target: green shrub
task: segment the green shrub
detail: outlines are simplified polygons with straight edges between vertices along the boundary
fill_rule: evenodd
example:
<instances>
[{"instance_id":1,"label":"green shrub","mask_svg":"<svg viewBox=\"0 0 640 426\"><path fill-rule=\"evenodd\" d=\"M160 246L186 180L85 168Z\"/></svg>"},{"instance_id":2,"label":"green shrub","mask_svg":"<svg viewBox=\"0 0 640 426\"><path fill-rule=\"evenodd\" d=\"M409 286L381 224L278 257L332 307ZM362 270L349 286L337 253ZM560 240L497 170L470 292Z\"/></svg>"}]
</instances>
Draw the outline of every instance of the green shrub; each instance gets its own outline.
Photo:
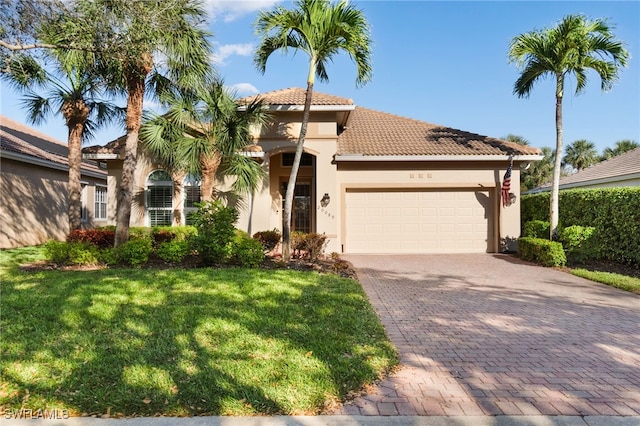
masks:
<instances>
[{"instance_id":1,"label":"green shrub","mask_svg":"<svg viewBox=\"0 0 640 426\"><path fill-rule=\"evenodd\" d=\"M201 203L198 209L193 216L194 224L197 230L197 235L191 239L193 247L198 253L203 264L206 265L213 265L225 263L229 259L231 252L231 243L235 234L235 223L238 218L238 212L234 208L224 206L220 200Z\"/></svg>"},{"instance_id":2,"label":"green shrub","mask_svg":"<svg viewBox=\"0 0 640 426\"><path fill-rule=\"evenodd\" d=\"M534 262L546 266L564 266L566 263L566 256L561 243L539 238L526 237L518 238L518 254L521 259Z\"/></svg>"},{"instance_id":3,"label":"green shrub","mask_svg":"<svg viewBox=\"0 0 640 426\"><path fill-rule=\"evenodd\" d=\"M131 239L114 249L119 263L134 267L139 267L148 262L149 256L153 250L150 238L141 238L137 239Z\"/></svg>"},{"instance_id":4,"label":"green shrub","mask_svg":"<svg viewBox=\"0 0 640 426\"><path fill-rule=\"evenodd\" d=\"M93 229L80 229L72 231L66 238L66 242L85 242L91 244L100 249L104 249L113 246L115 237L115 233L114 230L108 229L95 228Z\"/></svg>"},{"instance_id":5,"label":"green shrub","mask_svg":"<svg viewBox=\"0 0 640 426\"><path fill-rule=\"evenodd\" d=\"M162 260L169 263L180 263L189 255L190 251L190 245L188 240L183 240L173 239L173 240L160 243L156 251L156 255Z\"/></svg>"},{"instance_id":6,"label":"green shrub","mask_svg":"<svg viewBox=\"0 0 640 426\"><path fill-rule=\"evenodd\" d=\"M63 242L52 240L45 244L45 255L48 260L58 265L90 265L99 263L99 250L92 244L85 242Z\"/></svg>"},{"instance_id":7,"label":"green shrub","mask_svg":"<svg viewBox=\"0 0 640 426\"><path fill-rule=\"evenodd\" d=\"M103 264L111 266L116 265L119 263L117 252L113 247L100 250L98 257L99 262Z\"/></svg>"},{"instance_id":8,"label":"green shrub","mask_svg":"<svg viewBox=\"0 0 640 426\"><path fill-rule=\"evenodd\" d=\"M524 223L522 235L523 237L527 237L549 239L550 233L550 223L547 221L538 220L534 220Z\"/></svg>"},{"instance_id":9,"label":"green shrub","mask_svg":"<svg viewBox=\"0 0 640 426\"><path fill-rule=\"evenodd\" d=\"M559 230L559 238L566 252L568 260L575 262L582 263L590 259L597 258L597 246L593 243L593 238L595 227L586 227L577 225L573 225Z\"/></svg>"},{"instance_id":10,"label":"green shrub","mask_svg":"<svg viewBox=\"0 0 640 426\"><path fill-rule=\"evenodd\" d=\"M281 233L276 229L270 230L264 231L256 232L253 236L253 238L259 241L263 246L265 252L269 252L275 249L279 243L281 239Z\"/></svg>"},{"instance_id":11,"label":"green shrub","mask_svg":"<svg viewBox=\"0 0 640 426\"><path fill-rule=\"evenodd\" d=\"M238 230L237 231L232 243L231 254L232 262L238 265L246 267L257 267L264 259L264 249L263 245L259 240L251 238L248 233Z\"/></svg>"},{"instance_id":12,"label":"green shrub","mask_svg":"<svg viewBox=\"0 0 640 426\"><path fill-rule=\"evenodd\" d=\"M163 242L169 242L175 240L179 240L184 241L191 237L197 235L197 231L195 227L191 226L163 226L161 227L153 227L150 232L153 246L156 248Z\"/></svg>"},{"instance_id":13,"label":"green shrub","mask_svg":"<svg viewBox=\"0 0 640 426\"><path fill-rule=\"evenodd\" d=\"M559 202L559 222L565 227L576 225L596 227L592 238L597 241L598 249L596 255L600 259L629 264L640 268L640 187L631 187L564 190L560 191ZM547 220L549 213L549 192L538 194L526 195L521 198L521 216L523 223L533 220Z\"/></svg>"}]
</instances>

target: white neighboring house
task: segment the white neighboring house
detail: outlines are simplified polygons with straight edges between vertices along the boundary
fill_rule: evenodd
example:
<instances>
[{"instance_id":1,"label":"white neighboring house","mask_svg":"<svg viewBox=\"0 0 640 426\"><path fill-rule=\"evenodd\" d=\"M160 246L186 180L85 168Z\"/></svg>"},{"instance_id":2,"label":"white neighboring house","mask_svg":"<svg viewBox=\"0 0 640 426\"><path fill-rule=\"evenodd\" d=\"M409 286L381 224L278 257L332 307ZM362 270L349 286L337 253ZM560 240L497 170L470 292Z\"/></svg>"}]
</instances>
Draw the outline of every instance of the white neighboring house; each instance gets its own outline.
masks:
<instances>
[{"instance_id":1,"label":"white neighboring house","mask_svg":"<svg viewBox=\"0 0 640 426\"><path fill-rule=\"evenodd\" d=\"M32 128L0 115L0 249L42 244L50 239L64 240L69 231L68 214L68 149L66 144ZM82 227L89 228L107 224L107 173L94 162L84 161L81 168L82 194Z\"/></svg>"},{"instance_id":2,"label":"white neighboring house","mask_svg":"<svg viewBox=\"0 0 640 426\"><path fill-rule=\"evenodd\" d=\"M578 189L617 187L640 186L640 147L625 153L595 164L576 173L560 179L559 189ZM551 190L552 183L550 182L525 193L532 194Z\"/></svg>"}]
</instances>

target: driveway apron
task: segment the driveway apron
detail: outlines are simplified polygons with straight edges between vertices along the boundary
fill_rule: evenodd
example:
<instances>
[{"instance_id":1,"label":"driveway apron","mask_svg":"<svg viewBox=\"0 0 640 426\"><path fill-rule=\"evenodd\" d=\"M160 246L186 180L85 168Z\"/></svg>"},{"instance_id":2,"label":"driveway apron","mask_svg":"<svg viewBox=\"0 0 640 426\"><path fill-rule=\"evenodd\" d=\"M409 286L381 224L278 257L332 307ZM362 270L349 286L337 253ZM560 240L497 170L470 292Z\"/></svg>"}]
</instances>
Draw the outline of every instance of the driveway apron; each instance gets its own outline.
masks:
<instances>
[{"instance_id":1,"label":"driveway apron","mask_svg":"<svg viewBox=\"0 0 640 426\"><path fill-rule=\"evenodd\" d=\"M364 395L335 410L334 414L361 415L391 415L462 416L491 415L640 416L640 296L573 276L565 272L533 265L508 255L471 254L465 255L344 255L356 267L358 278L392 341L400 352L400 368Z\"/></svg>"}]
</instances>

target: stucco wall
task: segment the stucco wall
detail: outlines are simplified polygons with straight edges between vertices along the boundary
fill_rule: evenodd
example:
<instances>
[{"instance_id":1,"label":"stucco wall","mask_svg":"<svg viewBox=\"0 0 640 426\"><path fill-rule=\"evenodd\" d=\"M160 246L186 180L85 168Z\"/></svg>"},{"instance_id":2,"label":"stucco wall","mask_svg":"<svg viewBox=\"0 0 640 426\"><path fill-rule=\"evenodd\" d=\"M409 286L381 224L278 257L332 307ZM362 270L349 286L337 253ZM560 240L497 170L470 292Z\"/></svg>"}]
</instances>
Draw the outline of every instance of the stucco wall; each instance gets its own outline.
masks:
<instances>
[{"instance_id":1,"label":"stucco wall","mask_svg":"<svg viewBox=\"0 0 640 426\"><path fill-rule=\"evenodd\" d=\"M3 158L1 165L1 182L2 196L0 200L0 248L8 248L41 244L51 239L64 240L68 232L68 171L52 169ZM106 221L96 221L94 217L94 188L96 183L104 185L104 181L93 177L82 176L82 181L88 184L85 194L85 207L87 211L87 220L82 223L83 227L90 227L106 224Z\"/></svg>"}]
</instances>

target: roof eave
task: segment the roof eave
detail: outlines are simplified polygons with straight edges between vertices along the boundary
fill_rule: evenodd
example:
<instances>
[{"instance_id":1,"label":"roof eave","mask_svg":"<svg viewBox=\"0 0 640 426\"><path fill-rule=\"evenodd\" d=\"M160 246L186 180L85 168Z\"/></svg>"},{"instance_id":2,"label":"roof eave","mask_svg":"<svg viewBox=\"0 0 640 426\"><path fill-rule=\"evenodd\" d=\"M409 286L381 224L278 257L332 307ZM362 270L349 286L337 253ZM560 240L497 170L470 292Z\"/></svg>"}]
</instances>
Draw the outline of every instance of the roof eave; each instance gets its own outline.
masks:
<instances>
[{"instance_id":1,"label":"roof eave","mask_svg":"<svg viewBox=\"0 0 640 426\"><path fill-rule=\"evenodd\" d=\"M82 156L83 159L94 160L114 160L121 159L119 155L114 153L83 153Z\"/></svg>"},{"instance_id":2,"label":"roof eave","mask_svg":"<svg viewBox=\"0 0 640 426\"><path fill-rule=\"evenodd\" d=\"M391 161L414 162L453 161L509 161L509 155L373 155L351 154L334 155L334 161L339 162L389 162ZM543 159L544 155L513 155L513 161L539 161Z\"/></svg>"},{"instance_id":3,"label":"roof eave","mask_svg":"<svg viewBox=\"0 0 640 426\"><path fill-rule=\"evenodd\" d=\"M69 171L68 165L23 154L2 150L4 151L0 151L0 158L4 158L25 163L57 170L64 171ZM81 174L87 176L102 179L106 179L108 173L104 172L94 171L81 167Z\"/></svg>"},{"instance_id":4,"label":"roof eave","mask_svg":"<svg viewBox=\"0 0 640 426\"><path fill-rule=\"evenodd\" d=\"M636 179L640 179L640 172L629 174L604 178L589 180L584 180L582 181L562 184L558 185L560 190L564 189L568 189L581 188L587 186L605 184L631 180ZM532 189L527 193L535 193L551 191L552 187L551 185Z\"/></svg>"}]
</instances>

